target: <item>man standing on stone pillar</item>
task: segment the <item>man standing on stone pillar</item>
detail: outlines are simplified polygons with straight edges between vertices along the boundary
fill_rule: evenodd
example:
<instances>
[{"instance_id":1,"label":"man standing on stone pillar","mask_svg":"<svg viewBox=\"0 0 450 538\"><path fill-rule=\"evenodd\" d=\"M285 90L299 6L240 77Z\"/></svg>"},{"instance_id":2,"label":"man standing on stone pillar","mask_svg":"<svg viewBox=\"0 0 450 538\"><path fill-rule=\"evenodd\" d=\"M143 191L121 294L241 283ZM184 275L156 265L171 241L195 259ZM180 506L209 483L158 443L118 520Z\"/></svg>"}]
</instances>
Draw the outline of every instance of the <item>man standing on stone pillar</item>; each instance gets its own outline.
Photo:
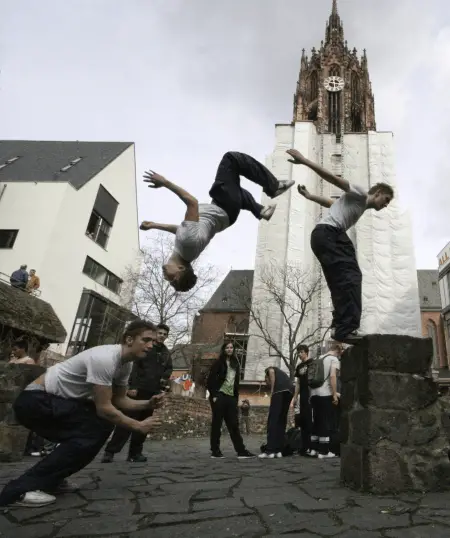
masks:
<instances>
[{"instance_id":1,"label":"man standing on stone pillar","mask_svg":"<svg viewBox=\"0 0 450 538\"><path fill-rule=\"evenodd\" d=\"M362 305L362 275L357 260L354 245L346 233L349 228L354 226L367 209L374 209L378 211L388 206L395 194L391 186L385 183L377 183L367 191L358 185L352 185L345 179L333 174L317 164L307 159L297 150L291 149L286 152L292 157L289 162L306 166L318 174L321 178L344 191L340 198L335 201L331 199L309 193L305 186L298 186L299 193L307 199L313 201L330 210L314 229L311 236L311 247L321 266L330 292L334 310L332 326L334 330L332 337L339 342L354 344L363 336L358 332L360 325Z\"/></svg>"}]
</instances>

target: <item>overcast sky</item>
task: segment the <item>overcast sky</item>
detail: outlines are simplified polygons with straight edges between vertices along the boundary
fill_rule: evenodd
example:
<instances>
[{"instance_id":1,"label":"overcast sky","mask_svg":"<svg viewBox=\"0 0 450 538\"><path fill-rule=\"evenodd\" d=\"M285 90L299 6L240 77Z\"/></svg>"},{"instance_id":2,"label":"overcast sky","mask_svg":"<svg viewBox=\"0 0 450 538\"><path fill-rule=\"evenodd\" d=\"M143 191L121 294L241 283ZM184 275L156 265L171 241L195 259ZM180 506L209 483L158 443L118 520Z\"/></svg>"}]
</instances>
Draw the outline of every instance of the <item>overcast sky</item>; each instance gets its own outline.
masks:
<instances>
[{"instance_id":1,"label":"overcast sky","mask_svg":"<svg viewBox=\"0 0 450 538\"><path fill-rule=\"evenodd\" d=\"M302 50L320 46L331 7L330 0L0 0L0 139L132 141L136 143L140 219L179 223L184 207L170 192L150 191L141 184L142 173L149 166L184 186L205 202L220 156L229 149L249 152L262 161L274 148L274 124L291 122L293 98ZM399 197L402 205L411 211L414 226L417 268L435 268L437 254L449 240L450 165L448 160L450 141L450 2L446 0L338 0L339 10L350 47L366 48L375 97L377 130L393 130L396 138ZM242 215L238 223L215 239L205 255L225 273L229 268L253 268L258 222L250 215Z\"/></svg>"}]
</instances>

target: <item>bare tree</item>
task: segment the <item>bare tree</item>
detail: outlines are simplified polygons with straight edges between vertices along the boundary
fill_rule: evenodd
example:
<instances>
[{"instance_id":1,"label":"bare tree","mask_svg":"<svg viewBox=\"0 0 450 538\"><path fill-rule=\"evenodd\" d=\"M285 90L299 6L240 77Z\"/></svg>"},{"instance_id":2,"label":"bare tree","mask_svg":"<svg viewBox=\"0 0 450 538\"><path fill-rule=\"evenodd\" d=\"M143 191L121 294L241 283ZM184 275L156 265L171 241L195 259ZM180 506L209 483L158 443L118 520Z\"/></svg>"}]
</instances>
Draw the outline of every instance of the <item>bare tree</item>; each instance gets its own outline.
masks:
<instances>
[{"instance_id":1,"label":"bare tree","mask_svg":"<svg viewBox=\"0 0 450 538\"><path fill-rule=\"evenodd\" d=\"M139 318L150 320L155 323L166 323L170 328L169 345L178 349L189 341L193 319L198 310L204 305L206 297L210 295L212 287L218 275L212 266L195 264L195 271L198 277L196 286L188 292L182 293L177 292L163 277L162 266L168 259L172 251L173 243L170 236L160 233L153 236L152 241L141 250L141 259L138 267L129 267L123 279L127 289L135 291L131 295L131 303L129 307Z\"/></svg>"},{"instance_id":2,"label":"bare tree","mask_svg":"<svg viewBox=\"0 0 450 538\"><path fill-rule=\"evenodd\" d=\"M317 313L317 301L322 289L320 278L297 266L290 266L282 267L274 263L265 266L258 279L253 285L253 294L244 294L251 297L247 304L250 315L250 325L257 329L249 335L262 339L267 346L268 355L274 357L281 358L293 379L297 362L297 345L305 344L311 347L322 343L328 328L320 325ZM274 329L280 326L280 321L284 328L283 339L278 338L280 331Z\"/></svg>"}]
</instances>

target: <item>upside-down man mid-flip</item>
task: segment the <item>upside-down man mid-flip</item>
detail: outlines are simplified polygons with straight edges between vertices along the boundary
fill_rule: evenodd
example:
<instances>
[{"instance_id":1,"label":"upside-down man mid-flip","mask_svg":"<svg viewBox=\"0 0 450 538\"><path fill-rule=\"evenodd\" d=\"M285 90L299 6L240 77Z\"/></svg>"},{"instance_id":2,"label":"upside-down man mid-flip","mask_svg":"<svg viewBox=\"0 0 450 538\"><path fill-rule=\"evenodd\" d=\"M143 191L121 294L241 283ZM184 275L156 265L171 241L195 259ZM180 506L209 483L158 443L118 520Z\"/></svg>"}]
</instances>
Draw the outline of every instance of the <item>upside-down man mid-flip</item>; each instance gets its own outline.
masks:
<instances>
[{"instance_id":1,"label":"upside-down man mid-flip","mask_svg":"<svg viewBox=\"0 0 450 538\"><path fill-rule=\"evenodd\" d=\"M240 176L243 176L262 187L265 194L271 198L278 197L294 185L294 180L279 181L267 168L250 156L239 152L226 152L219 165L214 182L209 192L212 201L208 204L199 204L196 198L180 187L153 171L146 172L144 181L152 188L164 187L175 193L185 204L187 208L184 220L180 225L168 225L145 221L140 225L141 230L155 229L175 234L175 243L173 252L163 269L164 277L177 291L186 292L195 286L197 279L191 264L205 249L215 235L234 224L241 210L248 210L258 219L270 220L277 205L263 206L257 203L251 194L240 186Z\"/></svg>"}]
</instances>

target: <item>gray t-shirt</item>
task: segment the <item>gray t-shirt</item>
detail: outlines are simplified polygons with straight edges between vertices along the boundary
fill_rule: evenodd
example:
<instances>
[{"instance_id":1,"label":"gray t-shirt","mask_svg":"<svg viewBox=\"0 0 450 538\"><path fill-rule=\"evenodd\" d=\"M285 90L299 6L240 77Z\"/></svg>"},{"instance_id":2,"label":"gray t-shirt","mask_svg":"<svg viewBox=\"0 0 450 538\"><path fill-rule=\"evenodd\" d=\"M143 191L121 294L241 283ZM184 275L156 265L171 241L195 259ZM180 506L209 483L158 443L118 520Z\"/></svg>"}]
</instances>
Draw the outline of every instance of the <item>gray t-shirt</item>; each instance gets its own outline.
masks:
<instances>
[{"instance_id":1,"label":"gray t-shirt","mask_svg":"<svg viewBox=\"0 0 450 538\"><path fill-rule=\"evenodd\" d=\"M329 225L345 231L352 227L359 219L367 208L367 200L368 194L366 190L359 186L350 184L350 190L346 192L337 200L333 204L330 208L327 214L320 222L320 224Z\"/></svg>"},{"instance_id":2,"label":"gray t-shirt","mask_svg":"<svg viewBox=\"0 0 450 538\"><path fill-rule=\"evenodd\" d=\"M103 345L86 350L62 362L49 367L45 374L45 388L46 392L65 398L86 399L93 397L93 385L110 386L128 386L128 382L132 369L133 362L121 363L122 345Z\"/></svg>"},{"instance_id":3,"label":"gray t-shirt","mask_svg":"<svg viewBox=\"0 0 450 538\"><path fill-rule=\"evenodd\" d=\"M176 231L174 250L181 258L187 262L191 262L198 258L205 249L215 234L220 232L229 227L229 218L225 210L216 205L212 204L199 204L199 222L183 221Z\"/></svg>"}]
</instances>

